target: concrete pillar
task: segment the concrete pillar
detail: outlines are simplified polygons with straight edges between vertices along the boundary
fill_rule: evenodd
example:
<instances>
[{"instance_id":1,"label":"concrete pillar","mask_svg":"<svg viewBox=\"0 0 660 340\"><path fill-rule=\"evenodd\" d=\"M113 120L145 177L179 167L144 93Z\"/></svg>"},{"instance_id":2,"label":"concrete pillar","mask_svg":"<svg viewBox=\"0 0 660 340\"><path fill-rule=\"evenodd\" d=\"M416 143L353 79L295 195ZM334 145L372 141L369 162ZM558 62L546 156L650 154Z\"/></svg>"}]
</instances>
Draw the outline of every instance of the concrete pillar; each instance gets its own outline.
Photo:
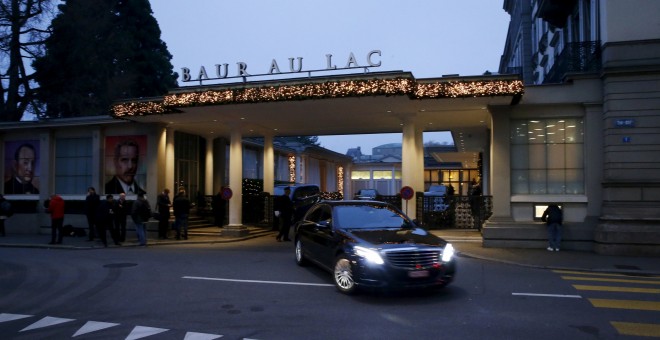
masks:
<instances>
[{"instance_id":1,"label":"concrete pillar","mask_svg":"<svg viewBox=\"0 0 660 340\"><path fill-rule=\"evenodd\" d=\"M511 185L510 176L511 172L510 165L510 128L509 111L505 109L495 109L491 111L492 129L490 144L491 151L490 154L491 181L490 185L493 195L493 213L488 221L511 221Z\"/></svg>"},{"instance_id":2,"label":"concrete pillar","mask_svg":"<svg viewBox=\"0 0 660 340\"><path fill-rule=\"evenodd\" d=\"M273 136L271 135L265 135L264 138L263 165L263 191L274 195L274 181L275 163L274 159Z\"/></svg>"},{"instance_id":3,"label":"concrete pillar","mask_svg":"<svg viewBox=\"0 0 660 340\"><path fill-rule=\"evenodd\" d=\"M221 233L225 236L243 236L248 234L248 230L242 223L242 190L243 168L243 156L242 135L238 127L233 127L230 138L229 163L230 168L229 173L229 187L232 191L232 196L229 202L229 223Z\"/></svg>"},{"instance_id":4,"label":"concrete pillar","mask_svg":"<svg viewBox=\"0 0 660 340\"><path fill-rule=\"evenodd\" d=\"M416 192L424 192L423 171L424 166L423 161L423 142L421 129L418 129L413 120L404 122L402 138L402 186L410 186ZM403 202L402 206L409 217L413 219L417 218L416 213L416 199L412 198L407 202Z\"/></svg>"},{"instance_id":5,"label":"concrete pillar","mask_svg":"<svg viewBox=\"0 0 660 340\"><path fill-rule=\"evenodd\" d=\"M178 192L178 186L175 182L174 176L175 170L175 152L174 129L170 128L166 128L166 146L165 181L165 188L169 188L174 195Z\"/></svg>"},{"instance_id":6,"label":"concrete pillar","mask_svg":"<svg viewBox=\"0 0 660 340\"><path fill-rule=\"evenodd\" d=\"M205 185L202 191L205 195L211 195L215 194L213 184L214 186L214 178L213 174L214 166L214 143L213 139L205 138L206 146L205 163L204 161L205 167L205 182L204 180Z\"/></svg>"},{"instance_id":7,"label":"concrete pillar","mask_svg":"<svg viewBox=\"0 0 660 340\"><path fill-rule=\"evenodd\" d=\"M213 140L213 188L212 190L214 194L218 192L222 186L227 185L227 180L225 175L227 167L227 140L224 138L217 138Z\"/></svg>"}]
</instances>

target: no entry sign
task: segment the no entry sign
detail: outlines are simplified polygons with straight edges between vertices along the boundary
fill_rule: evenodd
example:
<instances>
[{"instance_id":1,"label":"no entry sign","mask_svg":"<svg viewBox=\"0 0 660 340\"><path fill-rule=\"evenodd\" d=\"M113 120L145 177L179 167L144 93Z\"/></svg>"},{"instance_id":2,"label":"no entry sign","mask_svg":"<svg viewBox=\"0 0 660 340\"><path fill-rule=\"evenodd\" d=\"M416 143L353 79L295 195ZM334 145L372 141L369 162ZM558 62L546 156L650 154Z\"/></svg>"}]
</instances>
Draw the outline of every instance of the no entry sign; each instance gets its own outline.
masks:
<instances>
[{"instance_id":1,"label":"no entry sign","mask_svg":"<svg viewBox=\"0 0 660 340\"><path fill-rule=\"evenodd\" d=\"M401 198L405 200L409 200L414 197L414 190L409 186L405 186L401 188L400 192Z\"/></svg>"}]
</instances>

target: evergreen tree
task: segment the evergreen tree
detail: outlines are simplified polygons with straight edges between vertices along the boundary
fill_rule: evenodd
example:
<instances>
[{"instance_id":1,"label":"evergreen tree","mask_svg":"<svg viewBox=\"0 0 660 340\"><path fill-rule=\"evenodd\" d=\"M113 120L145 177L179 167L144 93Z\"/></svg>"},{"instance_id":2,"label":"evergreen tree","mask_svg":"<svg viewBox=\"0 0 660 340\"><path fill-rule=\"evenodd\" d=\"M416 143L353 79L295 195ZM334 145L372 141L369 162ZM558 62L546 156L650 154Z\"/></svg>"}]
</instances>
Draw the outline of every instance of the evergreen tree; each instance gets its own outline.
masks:
<instances>
[{"instance_id":1,"label":"evergreen tree","mask_svg":"<svg viewBox=\"0 0 660 340\"><path fill-rule=\"evenodd\" d=\"M106 114L113 101L122 99L157 96L166 93L168 89L177 86L177 76L170 61L172 57L165 44L160 38L160 29L154 17L148 0L66 0L59 7L60 12L52 23L52 35L46 40L46 54L35 61L36 79L40 85L39 97L47 106L45 117L53 118L98 115Z\"/></svg>"}]
</instances>

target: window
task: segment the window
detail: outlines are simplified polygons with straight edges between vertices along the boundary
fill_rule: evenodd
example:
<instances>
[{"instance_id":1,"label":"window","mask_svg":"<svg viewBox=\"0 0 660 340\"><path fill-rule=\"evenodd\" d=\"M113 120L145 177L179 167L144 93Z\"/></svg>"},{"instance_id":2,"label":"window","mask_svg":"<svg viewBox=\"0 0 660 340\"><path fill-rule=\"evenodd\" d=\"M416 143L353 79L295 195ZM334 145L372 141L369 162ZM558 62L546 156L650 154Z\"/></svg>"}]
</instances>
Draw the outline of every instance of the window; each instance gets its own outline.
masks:
<instances>
[{"instance_id":1,"label":"window","mask_svg":"<svg viewBox=\"0 0 660 340\"><path fill-rule=\"evenodd\" d=\"M351 174L351 179L355 180L356 179L371 179L370 172L371 171L365 170L360 170L356 171L352 171Z\"/></svg>"},{"instance_id":2,"label":"window","mask_svg":"<svg viewBox=\"0 0 660 340\"><path fill-rule=\"evenodd\" d=\"M579 118L562 119L514 120L511 126L511 176L512 194L584 194L584 160L583 121Z\"/></svg>"},{"instance_id":3,"label":"window","mask_svg":"<svg viewBox=\"0 0 660 340\"><path fill-rule=\"evenodd\" d=\"M85 194L88 188L92 183L92 138L59 138L56 140L55 167L55 192L62 194Z\"/></svg>"},{"instance_id":4,"label":"window","mask_svg":"<svg viewBox=\"0 0 660 340\"><path fill-rule=\"evenodd\" d=\"M382 171L384 170L374 170L373 173L373 178L376 179L392 179L392 171L390 170Z\"/></svg>"}]
</instances>

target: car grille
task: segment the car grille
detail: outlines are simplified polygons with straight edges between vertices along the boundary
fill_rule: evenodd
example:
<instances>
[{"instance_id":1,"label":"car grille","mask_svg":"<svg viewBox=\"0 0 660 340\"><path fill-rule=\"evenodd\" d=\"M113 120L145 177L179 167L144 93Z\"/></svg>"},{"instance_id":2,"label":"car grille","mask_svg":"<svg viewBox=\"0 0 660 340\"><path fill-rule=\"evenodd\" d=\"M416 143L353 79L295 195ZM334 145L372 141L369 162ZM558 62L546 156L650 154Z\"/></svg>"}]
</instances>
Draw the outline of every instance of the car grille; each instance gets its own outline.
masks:
<instances>
[{"instance_id":1,"label":"car grille","mask_svg":"<svg viewBox=\"0 0 660 340\"><path fill-rule=\"evenodd\" d=\"M407 250L405 251L390 251L386 253L387 259L393 266L397 267L414 269L420 266L425 267L430 266L440 261L440 251L436 250Z\"/></svg>"}]
</instances>

